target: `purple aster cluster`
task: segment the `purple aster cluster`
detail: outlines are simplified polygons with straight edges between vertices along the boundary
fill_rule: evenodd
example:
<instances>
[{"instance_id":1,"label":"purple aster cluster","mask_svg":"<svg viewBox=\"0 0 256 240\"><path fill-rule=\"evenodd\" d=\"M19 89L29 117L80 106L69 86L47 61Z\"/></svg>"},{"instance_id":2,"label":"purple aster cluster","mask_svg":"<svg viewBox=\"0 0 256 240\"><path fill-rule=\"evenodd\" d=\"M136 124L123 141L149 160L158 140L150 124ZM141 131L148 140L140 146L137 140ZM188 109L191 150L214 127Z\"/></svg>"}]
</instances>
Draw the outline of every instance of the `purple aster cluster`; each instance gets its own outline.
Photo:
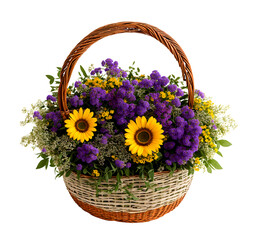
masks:
<instances>
[{"instance_id":1,"label":"purple aster cluster","mask_svg":"<svg viewBox=\"0 0 256 240\"><path fill-rule=\"evenodd\" d=\"M81 160L83 162L90 163L96 160L97 159L97 155L99 152L99 150L92 145L88 144L83 144L82 146L77 148L77 158Z\"/></svg>"},{"instance_id":2,"label":"purple aster cluster","mask_svg":"<svg viewBox=\"0 0 256 240\"><path fill-rule=\"evenodd\" d=\"M58 112L51 112L47 113L45 118L48 120L52 120L53 124L53 127L51 129L52 132L56 132L62 125L61 123L62 119L60 111L56 111Z\"/></svg>"},{"instance_id":3,"label":"purple aster cluster","mask_svg":"<svg viewBox=\"0 0 256 240\"><path fill-rule=\"evenodd\" d=\"M159 93L148 93L150 94L145 97L146 100L151 99L154 101L155 109L154 113L156 116L157 121L161 123L165 132L166 135L168 131L168 130L172 123L171 118L172 107L169 102L165 101L162 102L161 98Z\"/></svg>"},{"instance_id":4,"label":"purple aster cluster","mask_svg":"<svg viewBox=\"0 0 256 240\"><path fill-rule=\"evenodd\" d=\"M51 95L48 95L47 98L47 100L52 100L50 101L56 102L56 98Z\"/></svg>"},{"instance_id":5,"label":"purple aster cluster","mask_svg":"<svg viewBox=\"0 0 256 240\"><path fill-rule=\"evenodd\" d=\"M33 116L33 118L39 118L37 119L41 120L44 118L40 115L39 111L34 111Z\"/></svg>"},{"instance_id":6,"label":"purple aster cluster","mask_svg":"<svg viewBox=\"0 0 256 240\"><path fill-rule=\"evenodd\" d=\"M169 83L169 79L167 77L163 76L161 76L159 72L155 70L150 74L150 77L153 82L153 84L155 91L163 91L163 87L164 87Z\"/></svg>"},{"instance_id":7,"label":"purple aster cluster","mask_svg":"<svg viewBox=\"0 0 256 240\"><path fill-rule=\"evenodd\" d=\"M199 90L195 90L195 93L200 97L203 99L205 96L205 94Z\"/></svg>"},{"instance_id":8,"label":"purple aster cluster","mask_svg":"<svg viewBox=\"0 0 256 240\"><path fill-rule=\"evenodd\" d=\"M102 61L101 65L106 68L105 69L105 70L108 75L120 77L126 78L127 77L127 73L119 67L118 68L118 63L117 61L113 61L113 60L109 58L107 59Z\"/></svg>"},{"instance_id":9,"label":"purple aster cluster","mask_svg":"<svg viewBox=\"0 0 256 240\"><path fill-rule=\"evenodd\" d=\"M102 73L102 69L99 67L100 68L95 68L95 69L91 71L91 75L100 74Z\"/></svg>"},{"instance_id":10,"label":"purple aster cluster","mask_svg":"<svg viewBox=\"0 0 256 240\"><path fill-rule=\"evenodd\" d=\"M194 118L194 112L186 106L181 109L182 115L175 118L175 123L172 124L168 130L169 137L167 141L163 146L166 151L164 155L166 159L166 165L170 165L175 162L181 165L185 164L189 159L193 157L194 152L198 150L199 142L199 135L203 132L199 124L199 120Z\"/></svg>"},{"instance_id":11,"label":"purple aster cluster","mask_svg":"<svg viewBox=\"0 0 256 240\"><path fill-rule=\"evenodd\" d=\"M145 101L139 103L137 106L133 103L136 99L135 95L134 94L134 87L130 82L129 80L124 80L118 90L114 89L113 89L108 93L106 95L104 100L107 101L110 107L115 110L114 118L116 121L118 125L123 125L128 123L128 120L132 119L135 115L135 112L139 111L143 111L143 109L148 108L149 108L149 104L148 102L144 103ZM126 102L129 101L130 103Z\"/></svg>"},{"instance_id":12,"label":"purple aster cluster","mask_svg":"<svg viewBox=\"0 0 256 240\"><path fill-rule=\"evenodd\" d=\"M149 102L145 101L141 99L138 103L135 110L137 115L139 116L143 116L150 108L150 106Z\"/></svg>"},{"instance_id":13,"label":"purple aster cluster","mask_svg":"<svg viewBox=\"0 0 256 240\"><path fill-rule=\"evenodd\" d=\"M79 106L82 106L83 104L83 100L81 99L76 95L74 96L73 97L69 99L71 105L76 108Z\"/></svg>"},{"instance_id":14,"label":"purple aster cluster","mask_svg":"<svg viewBox=\"0 0 256 240\"><path fill-rule=\"evenodd\" d=\"M118 168L122 168L121 169L125 167L125 163L122 161L118 159L116 161L115 159L115 164Z\"/></svg>"},{"instance_id":15,"label":"purple aster cluster","mask_svg":"<svg viewBox=\"0 0 256 240\"><path fill-rule=\"evenodd\" d=\"M91 88L90 93L90 104L97 107L98 108L102 105L102 101L105 100L106 95L106 91L103 89L99 87L94 87L96 88Z\"/></svg>"},{"instance_id":16,"label":"purple aster cluster","mask_svg":"<svg viewBox=\"0 0 256 240\"><path fill-rule=\"evenodd\" d=\"M113 135L109 134L109 130L102 127L100 130L100 131L103 135L101 141L102 144L106 145L108 141L108 139L112 137L112 136Z\"/></svg>"},{"instance_id":17,"label":"purple aster cluster","mask_svg":"<svg viewBox=\"0 0 256 240\"><path fill-rule=\"evenodd\" d=\"M83 83L80 81L76 81L75 84L75 88L77 88Z\"/></svg>"}]
</instances>

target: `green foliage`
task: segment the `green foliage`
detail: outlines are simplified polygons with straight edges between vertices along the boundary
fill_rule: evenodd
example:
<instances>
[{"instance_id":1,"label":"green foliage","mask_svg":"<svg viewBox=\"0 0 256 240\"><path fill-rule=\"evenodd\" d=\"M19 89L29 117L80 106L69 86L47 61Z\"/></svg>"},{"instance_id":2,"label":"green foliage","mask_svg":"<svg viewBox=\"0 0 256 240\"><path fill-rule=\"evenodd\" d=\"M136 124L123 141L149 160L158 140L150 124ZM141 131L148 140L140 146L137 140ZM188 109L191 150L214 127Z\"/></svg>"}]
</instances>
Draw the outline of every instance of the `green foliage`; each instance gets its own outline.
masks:
<instances>
[{"instance_id":1,"label":"green foliage","mask_svg":"<svg viewBox=\"0 0 256 240\"><path fill-rule=\"evenodd\" d=\"M228 147L232 145L229 141L225 140L219 140L217 141L221 146L226 147Z\"/></svg>"},{"instance_id":2,"label":"green foliage","mask_svg":"<svg viewBox=\"0 0 256 240\"><path fill-rule=\"evenodd\" d=\"M96 189L98 195L101 190L99 187L102 181L110 182L111 177L116 177L116 183L111 185L111 189L106 191L108 193L121 190L127 193L127 198L137 200L137 197L132 194L132 184L124 186L121 178L137 175L145 182L145 186L141 190L146 191L150 189L157 191L162 189L154 185L154 174L159 171L168 171L171 177L175 171L184 169L188 170L188 174L194 174L196 167L205 169L210 173L214 170L223 168L213 157L215 153L223 157L221 152L219 151L220 147L228 147L232 144L226 140L220 139L234 124L229 118L230 123L224 123L220 116L225 114L225 109L220 106L213 106L211 109L215 114L214 123L218 127L215 131L213 127L213 119L207 111L194 110L196 118L200 120L200 126L206 125L210 132L209 135L216 146L212 147L206 142L200 142L198 150L190 160L186 164L182 165L174 163L170 166L165 163L165 149L157 153L158 159L150 163L146 162L145 164L132 162L131 168L118 168L111 157L111 151L117 154L119 159L127 163L127 161L131 162L131 154L124 145L124 137L120 136L116 137L114 133L113 127L110 123L104 126L112 136L108 141L113 141L111 146L104 147L101 141L102 135L96 136L89 143L97 147L100 151L97 161L92 164L83 166L82 171L76 171L76 165L81 162L76 158L77 152L76 148L82 145L79 141L70 139L66 134L66 129L62 121L62 126L57 133L52 133L49 128L53 127L52 121L47 121L45 117L47 113L58 110L58 102L45 101L36 104L28 113L24 123L34 122L35 126L29 136L23 138L23 144L26 146L30 144L41 149L46 146L47 152L38 154L39 162L36 169L54 167L57 174L56 177L69 177L72 172L76 172L78 180L82 174L92 176L95 169L99 172L99 177L93 177L91 182L87 183ZM185 81L173 75L169 75L170 84L175 84L184 91L184 96L180 97L181 106L188 105L188 91ZM57 98L60 79L61 68L57 66L57 76L47 75L46 76L50 84L51 94ZM135 79L139 81L150 76L141 75L141 71L134 63L129 67L127 79L131 81ZM77 95L80 99L84 99L82 93L88 96L89 92L89 88L75 87L73 84L68 87L68 93L70 97ZM93 78L85 70L82 66L80 65L79 80L86 85L86 80ZM139 89L135 98L145 99L145 95L149 93L149 89ZM171 121L175 122L175 117L180 115L180 109L173 106ZM43 118L42 122L33 118L33 111L39 111ZM84 107L94 108L89 103L84 100ZM99 109L93 109L95 115L99 115ZM195 163L195 158L200 158L200 163ZM73 109L68 100L68 106L72 111ZM97 77L107 78L107 75L103 76L97 75ZM163 87L165 92L167 92L167 87ZM203 103L207 101L202 99ZM151 109L152 113L155 110ZM124 146L121 149L120 145Z\"/></svg>"}]
</instances>

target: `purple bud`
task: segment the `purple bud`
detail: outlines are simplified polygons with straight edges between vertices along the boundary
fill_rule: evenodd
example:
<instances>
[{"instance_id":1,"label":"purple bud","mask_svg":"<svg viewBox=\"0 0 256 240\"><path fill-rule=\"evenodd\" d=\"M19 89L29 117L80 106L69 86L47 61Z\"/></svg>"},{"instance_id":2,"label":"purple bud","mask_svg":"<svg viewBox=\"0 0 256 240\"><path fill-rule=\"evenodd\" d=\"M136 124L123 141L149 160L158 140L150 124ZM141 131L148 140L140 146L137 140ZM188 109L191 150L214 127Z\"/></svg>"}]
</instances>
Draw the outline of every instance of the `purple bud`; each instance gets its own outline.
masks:
<instances>
[{"instance_id":1,"label":"purple bud","mask_svg":"<svg viewBox=\"0 0 256 240\"><path fill-rule=\"evenodd\" d=\"M126 164L126 168L130 168L131 167L131 163L129 162L127 163Z\"/></svg>"},{"instance_id":2,"label":"purple bud","mask_svg":"<svg viewBox=\"0 0 256 240\"><path fill-rule=\"evenodd\" d=\"M82 169L82 164L77 164L76 169L79 171L83 170Z\"/></svg>"}]
</instances>

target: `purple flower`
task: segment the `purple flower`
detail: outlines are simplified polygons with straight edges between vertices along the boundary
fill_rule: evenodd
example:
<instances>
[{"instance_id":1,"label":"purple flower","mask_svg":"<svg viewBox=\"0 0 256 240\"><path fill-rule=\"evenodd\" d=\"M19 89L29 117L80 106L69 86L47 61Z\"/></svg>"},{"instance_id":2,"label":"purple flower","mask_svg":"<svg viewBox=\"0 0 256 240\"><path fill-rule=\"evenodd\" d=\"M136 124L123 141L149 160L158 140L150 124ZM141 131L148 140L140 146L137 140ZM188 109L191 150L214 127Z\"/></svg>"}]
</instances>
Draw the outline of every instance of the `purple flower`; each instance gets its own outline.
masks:
<instances>
[{"instance_id":1,"label":"purple flower","mask_svg":"<svg viewBox=\"0 0 256 240\"><path fill-rule=\"evenodd\" d=\"M44 154L46 151L46 149L44 148L41 150Z\"/></svg>"},{"instance_id":2,"label":"purple flower","mask_svg":"<svg viewBox=\"0 0 256 240\"><path fill-rule=\"evenodd\" d=\"M106 63L104 60L101 62L102 67L103 66L104 67Z\"/></svg>"},{"instance_id":3,"label":"purple flower","mask_svg":"<svg viewBox=\"0 0 256 240\"><path fill-rule=\"evenodd\" d=\"M79 171L81 171L83 167L82 164L77 164L76 169Z\"/></svg>"},{"instance_id":4,"label":"purple flower","mask_svg":"<svg viewBox=\"0 0 256 240\"><path fill-rule=\"evenodd\" d=\"M162 87L167 85L169 83L169 79L167 77L163 76L159 78L158 81L159 83Z\"/></svg>"},{"instance_id":5,"label":"purple flower","mask_svg":"<svg viewBox=\"0 0 256 240\"><path fill-rule=\"evenodd\" d=\"M81 81L76 81L75 84L76 89L77 88L82 84Z\"/></svg>"},{"instance_id":6,"label":"purple flower","mask_svg":"<svg viewBox=\"0 0 256 240\"><path fill-rule=\"evenodd\" d=\"M148 79L144 79L137 85L141 88L147 88L147 89L152 87L153 85L153 81Z\"/></svg>"},{"instance_id":7,"label":"purple flower","mask_svg":"<svg viewBox=\"0 0 256 240\"><path fill-rule=\"evenodd\" d=\"M195 93L202 98L206 97L205 96L205 94L199 90L195 90Z\"/></svg>"},{"instance_id":8,"label":"purple flower","mask_svg":"<svg viewBox=\"0 0 256 240\"><path fill-rule=\"evenodd\" d=\"M102 103L101 101L105 99L106 93L107 92L103 89L99 87L94 87L96 88L92 88L90 92L90 104L94 106L99 107L103 104Z\"/></svg>"},{"instance_id":9,"label":"purple flower","mask_svg":"<svg viewBox=\"0 0 256 240\"><path fill-rule=\"evenodd\" d=\"M57 132L58 128L54 126L51 128L52 133L53 132Z\"/></svg>"},{"instance_id":10,"label":"purple flower","mask_svg":"<svg viewBox=\"0 0 256 240\"><path fill-rule=\"evenodd\" d=\"M77 158L81 160L82 162L91 163L91 162L96 160L97 159L97 155L99 152L100 151L96 148L92 146L94 145L87 144L83 144L82 146L77 148Z\"/></svg>"},{"instance_id":11,"label":"purple flower","mask_svg":"<svg viewBox=\"0 0 256 240\"><path fill-rule=\"evenodd\" d=\"M79 99L80 98L76 95L74 96L73 97L69 99L71 105L76 108L76 107L84 105L83 104L83 100Z\"/></svg>"},{"instance_id":12,"label":"purple flower","mask_svg":"<svg viewBox=\"0 0 256 240\"><path fill-rule=\"evenodd\" d=\"M175 99L173 99L171 103L176 107L180 107L181 106L181 102L180 102L179 98L175 97Z\"/></svg>"},{"instance_id":13,"label":"purple flower","mask_svg":"<svg viewBox=\"0 0 256 240\"><path fill-rule=\"evenodd\" d=\"M131 167L131 163L129 162L125 164L127 165L124 167L129 168Z\"/></svg>"},{"instance_id":14,"label":"purple flower","mask_svg":"<svg viewBox=\"0 0 256 240\"><path fill-rule=\"evenodd\" d=\"M174 84L170 85L168 85L167 88L170 92L175 92L177 90L177 86Z\"/></svg>"},{"instance_id":15,"label":"purple flower","mask_svg":"<svg viewBox=\"0 0 256 240\"><path fill-rule=\"evenodd\" d=\"M134 85L138 85L138 81L136 80L132 80L132 84Z\"/></svg>"},{"instance_id":16,"label":"purple flower","mask_svg":"<svg viewBox=\"0 0 256 240\"><path fill-rule=\"evenodd\" d=\"M184 92L179 88L178 87L176 94L176 96L184 96Z\"/></svg>"},{"instance_id":17,"label":"purple flower","mask_svg":"<svg viewBox=\"0 0 256 240\"><path fill-rule=\"evenodd\" d=\"M107 144L108 140L109 139L105 136L103 136L101 140L101 143L105 145Z\"/></svg>"},{"instance_id":18,"label":"purple flower","mask_svg":"<svg viewBox=\"0 0 256 240\"><path fill-rule=\"evenodd\" d=\"M164 145L163 145L166 150L170 150L174 148L175 146L175 142L165 142Z\"/></svg>"},{"instance_id":19,"label":"purple flower","mask_svg":"<svg viewBox=\"0 0 256 240\"><path fill-rule=\"evenodd\" d=\"M139 99L138 105L136 107L136 111L137 115L142 116L150 109L150 104L148 102L141 99L140 101Z\"/></svg>"},{"instance_id":20,"label":"purple flower","mask_svg":"<svg viewBox=\"0 0 256 240\"><path fill-rule=\"evenodd\" d=\"M187 106L185 106L181 108L181 112L183 113L180 115L186 119L189 119L194 117L194 111Z\"/></svg>"},{"instance_id":21,"label":"purple flower","mask_svg":"<svg viewBox=\"0 0 256 240\"><path fill-rule=\"evenodd\" d=\"M52 100L50 101L56 102L56 98L51 95L48 95L47 98L47 100Z\"/></svg>"},{"instance_id":22,"label":"purple flower","mask_svg":"<svg viewBox=\"0 0 256 240\"><path fill-rule=\"evenodd\" d=\"M214 125L211 127L216 130L218 128L216 127L218 126Z\"/></svg>"},{"instance_id":23,"label":"purple flower","mask_svg":"<svg viewBox=\"0 0 256 240\"><path fill-rule=\"evenodd\" d=\"M39 118L37 119L41 120L44 118L40 115L39 111L35 111L33 114L33 118Z\"/></svg>"},{"instance_id":24,"label":"purple flower","mask_svg":"<svg viewBox=\"0 0 256 240\"><path fill-rule=\"evenodd\" d=\"M161 77L160 73L156 70L154 70L150 75L151 79L153 80L157 80Z\"/></svg>"},{"instance_id":25,"label":"purple flower","mask_svg":"<svg viewBox=\"0 0 256 240\"><path fill-rule=\"evenodd\" d=\"M108 57L105 61L108 66L111 67L113 64L113 60L109 58Z\"/></svg>"},{"instance_id":26,"label":"purple flower","mask_svg":"<svg viewBox=\"0 0 256 240\"><path fill-rule=\"evenodd\" d=\"M122 77L125 78L127 77L127 73L124 71L122 71Z\"/></svg>"},{"instance_id":27,"label":"purple flower","mask_svg":"<svg viewBox=\"0 0 256 240\"><path fill-rule=\"evenodd\" d=\"M170 166L170 164L171 166L173 162L170 160L166 160L165 163Z\"/></svg>"},{"instance_id":28,"label":"purple flower","mask_svg":"<svg viewBox=\"0 0 256 240\"><path fill-rule=\"evenodd\" d=\"M122 168L121 169L125 167L125 163L122 161L118 159L116 161L115 159L115 164L118 168Z\"/></svg>"}]
</instances>

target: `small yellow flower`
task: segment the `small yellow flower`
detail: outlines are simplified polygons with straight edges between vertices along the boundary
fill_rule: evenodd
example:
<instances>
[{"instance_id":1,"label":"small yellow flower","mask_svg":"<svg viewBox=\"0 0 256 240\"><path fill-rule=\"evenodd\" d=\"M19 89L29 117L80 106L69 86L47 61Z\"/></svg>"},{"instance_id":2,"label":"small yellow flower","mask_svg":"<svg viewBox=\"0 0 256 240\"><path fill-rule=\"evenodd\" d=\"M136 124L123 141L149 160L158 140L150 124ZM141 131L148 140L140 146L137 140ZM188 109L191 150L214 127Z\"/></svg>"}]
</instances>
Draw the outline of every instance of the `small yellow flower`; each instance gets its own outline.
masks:
<instances>
[{"instance_id":1,"label":"small yellow flower","mask_svg":"<svg viewBox=\"0 0 256 240\"><path fill-rule=\"evenodd\" d=\"M200 164L200 161L198 157L196 158L195 159L195 164Z\"/></svg>"},{"instance_id":2,"label":"small yellow flower","mask_svg":"<svg viewBox=\"0 0 256 240\"><path fill-rule=\"evenodd\" d=\"M100 172L99 174L98 170L94 169L96 170L93 170L92 176L100 177L98 176L100 176Z\"/></svg>"},{"instance_id":3,"label":"small yellow flower","mask_svg":"<svg viewBox=\"0 0 256 240\"><path fill-rule=\"evenodd\" d=\"M166 93L164 92L160 92L162 98L166 98Z\"/></svg>"}]
</instances>

